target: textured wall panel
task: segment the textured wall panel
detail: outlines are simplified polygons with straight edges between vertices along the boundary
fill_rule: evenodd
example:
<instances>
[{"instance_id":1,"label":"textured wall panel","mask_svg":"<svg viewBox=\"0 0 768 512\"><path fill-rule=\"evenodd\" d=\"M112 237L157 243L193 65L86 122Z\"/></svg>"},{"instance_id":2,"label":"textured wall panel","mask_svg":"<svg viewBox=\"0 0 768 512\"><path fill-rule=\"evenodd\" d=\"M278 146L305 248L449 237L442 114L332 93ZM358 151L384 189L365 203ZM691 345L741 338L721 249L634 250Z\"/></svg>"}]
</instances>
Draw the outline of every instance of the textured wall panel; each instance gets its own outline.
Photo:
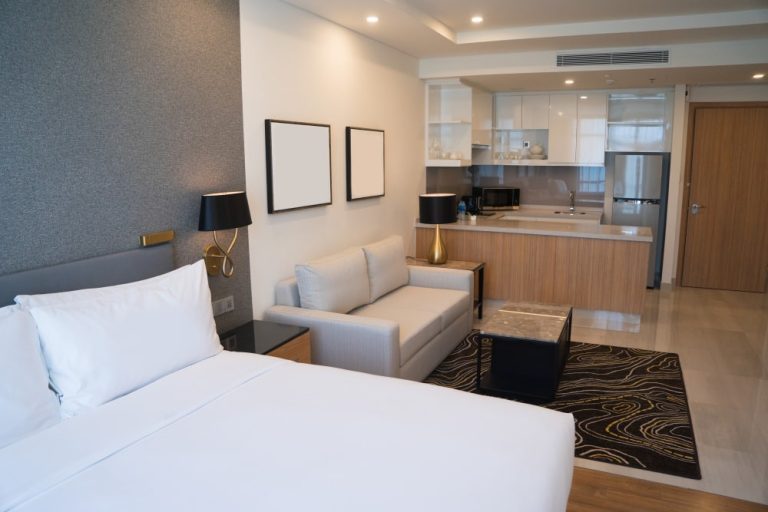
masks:
<instances>
[{"instance_id":1,"label":"textured wall panel","mask_svg":"<svg viewBox=\"0 0 768 512\"><path fill-rule=\"evenodd\" d=\"M179 265L197 260L211 235L196 232L200 193L245 188L243 145L238 1L180 0L112 2L75 0L64 2L37 1L0 2L0 239L0 274L137 247L140 233L172 228L177 231L176 260ZM237 274L231 279L211 278L214 298L235 294L236 312L218 317L220 329L236 325L251 317L247 232L236 249ZM252 209L261 207L251 197Z\"/></svg>"}]
</instances>

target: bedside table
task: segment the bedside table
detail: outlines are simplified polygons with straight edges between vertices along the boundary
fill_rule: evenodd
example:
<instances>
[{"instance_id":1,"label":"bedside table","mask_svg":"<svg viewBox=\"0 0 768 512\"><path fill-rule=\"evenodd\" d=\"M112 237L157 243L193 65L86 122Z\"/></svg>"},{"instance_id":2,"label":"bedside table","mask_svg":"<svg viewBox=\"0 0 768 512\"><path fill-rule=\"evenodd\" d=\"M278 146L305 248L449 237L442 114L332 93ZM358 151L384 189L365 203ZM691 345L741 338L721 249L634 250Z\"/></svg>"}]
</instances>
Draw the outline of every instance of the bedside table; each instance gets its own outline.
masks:
<instances>
[{"instance_id":1,"label":"bedside table","mask_svg":"<svg viewBox=\"0 0 768 512\"><path fill-rule=\"evenodd\" d=\"M304 363L311 363L311 352L309 328L259 320L252 320L232 330L220 335L221 343L225 350L256 353L278 357Z\"/></svg>"}]
</instances>

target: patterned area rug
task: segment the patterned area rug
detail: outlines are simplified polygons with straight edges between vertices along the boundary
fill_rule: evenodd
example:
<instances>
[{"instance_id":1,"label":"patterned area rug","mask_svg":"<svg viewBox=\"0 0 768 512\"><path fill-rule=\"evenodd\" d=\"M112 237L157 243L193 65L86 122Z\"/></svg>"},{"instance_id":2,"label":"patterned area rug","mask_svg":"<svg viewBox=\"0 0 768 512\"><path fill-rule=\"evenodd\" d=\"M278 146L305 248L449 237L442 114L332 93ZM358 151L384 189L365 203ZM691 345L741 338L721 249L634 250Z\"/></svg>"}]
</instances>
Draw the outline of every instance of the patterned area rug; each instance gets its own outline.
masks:
<instances>
[{"instance_id":1,"label":"patterned area rug","mask_svg":"<svg viewBox=\"0 0 768 512\"><path fill-rule=\"evenodd\" d=\"M595 344L572 342L569 356L555 399L543 407L573 414L576 420L576 457L695 479L701 478L696 447L679 360L676 354ZM476 385L478 332L473 330L424 382L475 393ZM487 339L484 346L482 372L487 371L490 361Z\"/></svg>"}]
</instances>

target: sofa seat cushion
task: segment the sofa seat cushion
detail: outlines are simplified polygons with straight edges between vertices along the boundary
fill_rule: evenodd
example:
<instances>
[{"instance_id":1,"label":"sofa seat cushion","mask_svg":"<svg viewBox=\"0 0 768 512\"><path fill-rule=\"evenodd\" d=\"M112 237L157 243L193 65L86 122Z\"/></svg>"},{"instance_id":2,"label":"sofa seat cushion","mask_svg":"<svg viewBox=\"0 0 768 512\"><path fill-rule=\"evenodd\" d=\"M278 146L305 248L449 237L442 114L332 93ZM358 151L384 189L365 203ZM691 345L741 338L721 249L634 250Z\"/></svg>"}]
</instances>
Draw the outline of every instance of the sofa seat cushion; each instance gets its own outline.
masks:
<instances>
[{"instance_id":1,"label":"sofa seat cushion","mask_svg":"<svg viewBox=\"0 0 768 512\"><path fill-rule=\"evenodd\" d=\"M463 314L470 310L470 296L466 291L410 286L404 286L380 298L377 303L381 303L382 307L398 306L413 311L420 311L424 313L430 313L439 315L441 320L440 330L445 329Z\"/></svg>"},{"instance_id":2,"label":"sofa seat cushion","mask_svg":"<svg viewBox=\"0 0 768 512\"><path fill-rule=\"evenodd\" d=\"M399 325L400 360L400 367L407 362L435 336L441 332L441 318L438 313L412 309L406 305L394 303L384 303L380 300L372 304L359 308L349 313L352 315L393 321Z\"/></svg>"}]
</instances>

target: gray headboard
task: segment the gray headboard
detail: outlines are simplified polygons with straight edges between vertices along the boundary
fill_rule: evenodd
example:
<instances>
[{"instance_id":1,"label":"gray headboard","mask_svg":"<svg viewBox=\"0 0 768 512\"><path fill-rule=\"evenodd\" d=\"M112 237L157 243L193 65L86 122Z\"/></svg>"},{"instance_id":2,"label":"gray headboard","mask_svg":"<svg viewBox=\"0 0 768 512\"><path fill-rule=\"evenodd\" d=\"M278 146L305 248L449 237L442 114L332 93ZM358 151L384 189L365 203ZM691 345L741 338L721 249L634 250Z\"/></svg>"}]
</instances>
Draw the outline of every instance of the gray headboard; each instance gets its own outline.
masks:
<instances>
[{"instance_id":1,"label":"gray headboard","mask_svg":"<svg viewBox=\"0 0 768 512\"><path fill-rule=\"evenodd\" d=\"M21 294L31 294L50 293L116 285L150 278L170 271L174 269L173 244L168 243L160 245L135 249L118 253L9 274L0 276L0 307L12 304L15 296Z\"/></svg>"}]
</instances>

